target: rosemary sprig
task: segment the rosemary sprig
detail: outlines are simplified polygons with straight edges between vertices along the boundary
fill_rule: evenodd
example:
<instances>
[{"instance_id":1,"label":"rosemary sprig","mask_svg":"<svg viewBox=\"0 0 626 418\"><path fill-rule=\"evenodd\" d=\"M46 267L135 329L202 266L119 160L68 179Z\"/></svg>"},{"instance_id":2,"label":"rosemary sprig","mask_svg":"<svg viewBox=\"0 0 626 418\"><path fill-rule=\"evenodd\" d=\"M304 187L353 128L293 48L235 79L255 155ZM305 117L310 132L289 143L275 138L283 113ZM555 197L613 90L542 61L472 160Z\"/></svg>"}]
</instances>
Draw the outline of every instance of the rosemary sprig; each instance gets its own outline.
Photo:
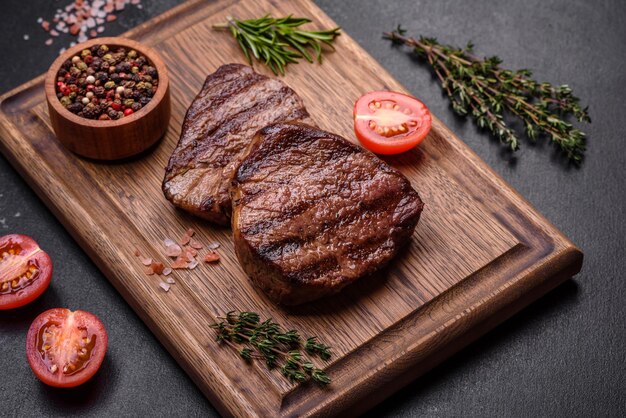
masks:
<instances>
[{"instance_id":1,"label":"rosemary sprig","mask_svg":"<svg viewBox=\"0 0 626 418\"><path fill-rule=\"evenodd\" d=\"M303 58L312 63L315 57L320 64L322 60L322 46L325 45L334 50L332 43L340 33L340 27L327 30L317 31L309 31L300 29L301 26L312 21L307 18L296 17L290 16L279 18L275 18L268 14L258 19L241 20L228 16L227 23L214 25L213 29L228 29L238 42L248 61L252 65L252 57L268 66L277 75L284 75L286 66L290 63L296 63Z\"/></svg>"},{"instance_id":2,"label":"rosemary sprig","mask_svg":"<svg viewBox=\"0 0 626 418\"><path fill-rule=\"evenodd\" d=\"M311 360L302 355L300 350L301 346L310 356L317 356L323 360L328 360L331 356L330 347L318 342L316 337L308 338L303 346L299 333L295 330L283 331L278 324L269 319L261 322L258 314L251 312L238 312L231 311L223 317L218 317L221 321L210 326L216 330L216 341L224 343L235 349L244 360L249 361L256 359L263 360L270 369L276 367L282 361L280 368L282 374L293 382L302 382L310 380L322 385L330 384L331 380L325 372L314 365ZM238 344L243 346L239 349Z\"/></svg>"},{"instance_id":3,"label":"rosemary sprig","mask_svg":"<svg viewBox=\"0 0 626 418\"><path fill-rule=\"evenodd\" d=\"M505 110L522 121L527 137L534 142L540 134L546 136L557 145L571 162L578 165L582 162L585 149L585 134L563 119L571 114L580 122L591 122L587 108L582 108L568 85L554 86L548 82L540 83L531 78L532 74L528 69L513 71L500 68L501 60L496 56L480 59L472 54L473 45L469 43L465 48L458 48L439 43L435 38L421 37L417 39L404 36L406 31L399 26L395 31L384 33L383 37L390 40L394 43L409 46L415 54L426 59L441 83L443 89L450 99L453 110L460 115L471 115L479 127L490 130L492 134L515 151L519 149L519 139L514 129L510 128L502 115Z\"/></svg>"}]
</instances>

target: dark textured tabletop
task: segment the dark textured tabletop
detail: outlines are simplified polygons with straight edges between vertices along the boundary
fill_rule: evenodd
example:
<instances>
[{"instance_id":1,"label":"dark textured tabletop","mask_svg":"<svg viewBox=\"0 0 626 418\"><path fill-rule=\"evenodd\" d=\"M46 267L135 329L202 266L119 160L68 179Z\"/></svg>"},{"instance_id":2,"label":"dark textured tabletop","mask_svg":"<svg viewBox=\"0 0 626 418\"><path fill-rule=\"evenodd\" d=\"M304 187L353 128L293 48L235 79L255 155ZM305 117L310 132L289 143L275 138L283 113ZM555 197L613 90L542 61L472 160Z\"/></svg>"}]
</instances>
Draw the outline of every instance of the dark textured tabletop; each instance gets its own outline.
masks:
<instances>
[{"instance_id":1,"label":"dark textured tabletop","mask_svg":"<svg viewBox=\"0 0 626 418\"><path fill-rule=\"evenodd\" d=\"M625 166L626 4L623 0L605 1L562 0L492 1L362 1L316 0L320 7L387 69L503 177L586 253L581 273L372 410L371 416L626 416L626 289ZM21 233L33 236L55 261L53 284L39 300L24 308L0 314L0 416L217 416L216 411L152 334L5 158L0 157L0 234ZM447 43L462 45L472 39L479 55L499 55L510 68L532 68L537 79L569 84L590 110L593 123L585 128L588 134L588 149L582 169L567 168L544 141L534 146L522 141L523 149L512 157L498 142L454 114L428 70L380 38L381 32L394 28L400 22L412 33L434 36ZM102 369L91 381L76 390L62 391L46 387L34 377L25 359L25 334L36 314L53 307L83 309L97 314L109 328L110 346ZM0 91L5 92L44 72L68 38L49 47L43 44L47 37L35 21L40 17L49 18L70 0L2 0L0 19ZM177 0L142 0L143 8L129 7L103 34L116 35L176 5Z\"/></svg>"}]
</instances>

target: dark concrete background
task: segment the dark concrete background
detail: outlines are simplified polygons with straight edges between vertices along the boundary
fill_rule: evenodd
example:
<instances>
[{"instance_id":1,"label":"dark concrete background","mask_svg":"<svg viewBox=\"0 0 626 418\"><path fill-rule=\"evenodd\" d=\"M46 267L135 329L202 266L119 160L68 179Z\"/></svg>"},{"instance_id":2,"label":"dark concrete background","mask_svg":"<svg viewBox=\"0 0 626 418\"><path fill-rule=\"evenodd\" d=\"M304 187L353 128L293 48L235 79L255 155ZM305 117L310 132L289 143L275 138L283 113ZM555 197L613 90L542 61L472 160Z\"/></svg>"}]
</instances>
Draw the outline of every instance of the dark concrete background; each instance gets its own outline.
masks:
<instances>
[{"instance_id":1,"label":"dark concrete background","mask_svg":"<svg viewBox=\"0 0 626 418\"><path fill-rule=\"evenodd\" d=\"M626 74L626 7L623 1L542 0L517 1L349 1L317 0L318 4L458 135L586 253L582 273L374 409L369 416L626 416L626 309L625 252L624 109ZM56 262L53 283L44 296L26 308L0 314L0 416L94 415L99 416L216 416L216 412L190 380L7 161L0 156L0 221L5 218L5 229L0 224L0 235L17 232L33 236ZM584 128L589 136L587 157L582 169L572 169L563 164L548 145L523 143L523 149L512 157L493 139L453 114L428 70L380 38L381 31L394 28L400 22L413 34L436 36L445 42L462 45L473 39L478 55L499 54L509 68L531 67L539 80L569 84L590 108L593 124ZM83 387L61 392L40 384L27 366L24 350L25 333L32 319L44 309L61 306L91 311L103 319L110 333L110 346L104 365L98 375ZM70 0L3 0L0 16L0 91L4 92L44 72L60 48L43 46L46 37L35 22L38 16L48 17ZM144 1L142 11L131 7L103 35L116 35L177 4L176 0Z\"/></svg>"}]
</instances>

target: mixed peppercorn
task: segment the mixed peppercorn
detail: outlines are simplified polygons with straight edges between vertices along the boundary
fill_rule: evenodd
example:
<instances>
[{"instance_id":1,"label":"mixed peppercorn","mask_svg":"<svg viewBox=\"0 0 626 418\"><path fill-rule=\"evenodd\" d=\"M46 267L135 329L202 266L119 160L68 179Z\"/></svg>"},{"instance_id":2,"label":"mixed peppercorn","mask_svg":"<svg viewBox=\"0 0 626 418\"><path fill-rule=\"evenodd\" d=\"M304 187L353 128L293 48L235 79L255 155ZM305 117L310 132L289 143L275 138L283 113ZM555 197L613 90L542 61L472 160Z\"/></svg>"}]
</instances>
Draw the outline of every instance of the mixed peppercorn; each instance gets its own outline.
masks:
<instances>
[{"instance_id":1,"label":"mixed peppercorn","mask_svg":"<svg viewBox=\"0 0 626 418\"><path fill-rule=\"evenodd\" d=\"M115 120L132 114L148 104L158 88L158 73L145 56L134 50L121 47L110 48L106 45L94 45L63 63L57 77L56 92L61 104L71 112L85 118L103 120Z\"/></svg>"}]
</instances>

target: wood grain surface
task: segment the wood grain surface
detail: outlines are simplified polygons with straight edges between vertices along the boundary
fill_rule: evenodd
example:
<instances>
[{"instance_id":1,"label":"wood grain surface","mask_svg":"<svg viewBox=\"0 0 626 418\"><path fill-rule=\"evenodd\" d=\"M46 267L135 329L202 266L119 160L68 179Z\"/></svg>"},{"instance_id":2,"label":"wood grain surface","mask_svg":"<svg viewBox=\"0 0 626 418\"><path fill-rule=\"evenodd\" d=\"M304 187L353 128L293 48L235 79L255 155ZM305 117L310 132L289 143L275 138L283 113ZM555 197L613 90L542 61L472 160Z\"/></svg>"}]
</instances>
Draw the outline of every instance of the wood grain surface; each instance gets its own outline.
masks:
<instances>
[{"instance_id":1,"label":"wood grain surface","mask_svg":"<svg viewBox=\"0 0 626 418\"><path fill-rule=\"evenodd\" d=\"M289 309L278 307L252 287L235 258L229 229L216 227L174 209L163 197L160 187L165 165L177 142L185 112L207 75L223 63L245 61L229 33L213 31L211 25L231 15L246 19L268 13L310 16L320 28L335 24L309 1L196 0L184 4L126 34L158 50L170 72L172 115L167 135L147 156L122 163L104 164L78 158L59 143L51 130L41 76L3 96L0 108L0 150L19 171L222 414L232 416L301 416L354 415L367 409L580 270L583 254L501 179L435 117L431 133L419 149L385 160L409 177L426 204L411 244L384 270L353 285L336 297ZM277 370L269 371L261 364L245 365L233 350L217 345L209 325L217 316L232 309L253 310L332 345L334 356L323 366L334 380L330 388L287 383ZM351 122L352 104L363 92L382 89L405 90L345 33L337 40L337 53L326 54L323 66L304 63L290 66L284 81L298 91L318 126L355 141ZM192 271L174 271L176 283L167 294L158 287L159 277L147 275L133 251L136 245L144 255L164 260L163 238L178 238L188 227L194 227L201 242L219 241L222 261L214 265L202 265ZM256 70L270 75L266 69L257 65Z\"/></svg>"}]
</instances>

